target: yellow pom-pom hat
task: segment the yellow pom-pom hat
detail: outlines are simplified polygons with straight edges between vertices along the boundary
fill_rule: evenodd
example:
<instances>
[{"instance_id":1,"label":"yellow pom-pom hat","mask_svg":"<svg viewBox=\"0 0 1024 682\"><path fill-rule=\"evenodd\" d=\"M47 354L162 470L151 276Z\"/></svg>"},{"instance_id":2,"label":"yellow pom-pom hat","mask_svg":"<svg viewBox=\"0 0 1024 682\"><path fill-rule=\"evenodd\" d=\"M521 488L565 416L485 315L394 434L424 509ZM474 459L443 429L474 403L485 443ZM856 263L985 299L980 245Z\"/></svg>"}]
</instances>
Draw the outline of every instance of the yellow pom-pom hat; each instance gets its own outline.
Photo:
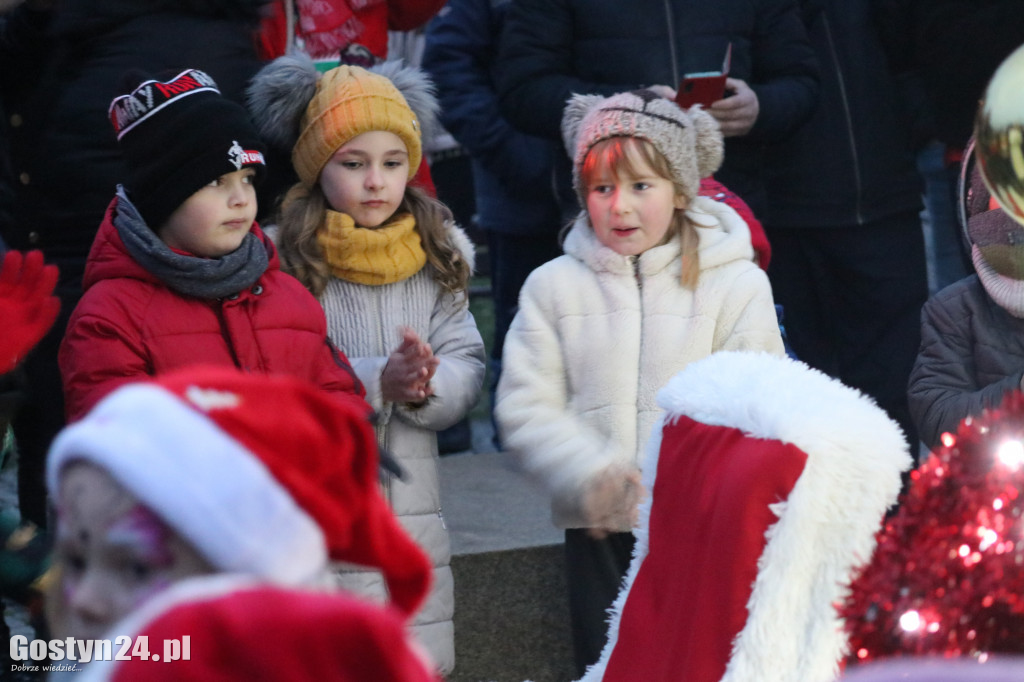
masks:
<instances>
[{"instance_id":1,"label":"yellow pom-pom hat","mask_svg":"<svg viewBox=\"0 0 1024 682\"><path fill-rule=\"evenodd\" d=\"M409 155L409 179L414 176L422 159L421 124L398 88L387 78L356 66L341 65L324 73L317 83L315 91L300 121L300 132L292 152L292 161L300 180L309 188L316 183L323 168L331 157L341 146L363 133L373 131L386 131L396 134L404 143Z\"/></svg>"}]
</instances>

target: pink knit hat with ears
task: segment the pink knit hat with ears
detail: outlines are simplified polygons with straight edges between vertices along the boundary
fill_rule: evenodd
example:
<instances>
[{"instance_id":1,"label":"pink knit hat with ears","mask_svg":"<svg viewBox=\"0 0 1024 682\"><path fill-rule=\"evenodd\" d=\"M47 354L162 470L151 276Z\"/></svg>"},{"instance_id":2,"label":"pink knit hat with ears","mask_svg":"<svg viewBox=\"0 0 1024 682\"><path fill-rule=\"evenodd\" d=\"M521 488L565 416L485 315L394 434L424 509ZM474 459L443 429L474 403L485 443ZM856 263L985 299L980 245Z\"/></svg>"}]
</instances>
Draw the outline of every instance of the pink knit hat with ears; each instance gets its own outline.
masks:
<instances>
[{"instance_id":1,"label":"pink knit hat with ears","mask_svg":"<svg viewBox=\"0 0 1024 682\"><path fill-rule=\"evenodd\" d=\"M427 593L431 577L430 561L399 523L379 491L378 446L365 402L354 396L329 393L295 377L251 374L223 367L187 367L146 382L125 385L101 400L85 418L65 428L54 441L47 464L47 482L52 496L57 497L62 469L79 460L98 466L196 548L219 571L242 573L284 585L308 585L323 576L328 558L375 567L383 572L393 602L404 614L413 614Z\"/></svg>"},{"instance_id":2,"label":"pink knit hat with ears","mask_svg":"<svg viewBox=\"0 0 1024 682\"><path fill-rule=\"evenodd\" d=\"M672 170L674 181L682 187L688 201L697 196L701 180L712 175L722 163L725 145L718 124L712 116L698 107L683 111L674 101L659 96L648 90L635 90L605 98L598 95L575 95L569 100L563 113L562 134L566 150L573 159L573 173L574 185L582 206L586 206L586 194L580 174L585 156L596 143L614 137L634 137L647 140L666 158Z\"/></svg>"}]
</instances>

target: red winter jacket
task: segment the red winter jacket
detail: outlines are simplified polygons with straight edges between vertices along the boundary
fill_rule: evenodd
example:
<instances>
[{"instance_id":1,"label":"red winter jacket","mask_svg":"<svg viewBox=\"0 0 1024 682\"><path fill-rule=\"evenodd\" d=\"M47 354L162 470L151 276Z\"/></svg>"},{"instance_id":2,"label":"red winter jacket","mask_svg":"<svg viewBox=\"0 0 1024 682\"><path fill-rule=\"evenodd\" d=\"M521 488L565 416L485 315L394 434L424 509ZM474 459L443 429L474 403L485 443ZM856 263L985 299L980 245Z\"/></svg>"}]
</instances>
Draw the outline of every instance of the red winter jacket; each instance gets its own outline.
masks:
<instances>
[{"instance_id":1,"label":"red winter jacket","mask_svg":"<svg viewBox=\"0 0 1024 682\"><path fill-rule=\"evenodd\" d=\"M176 293L131 258L112 221L117 198L109 206L88 257L84 280L85 294L72 314L58 357L64 385L66 414L69 422L80 418L99 400L120 385L190 364L230 365L258 373L281 373L301 377L327 390L365 394L346 357L327 340L325 316L318 302L298 281L280 270L278 255L270 240L254 225L253 230L267 248L270 263L253 287L218 301L191 297Z\"/></svg>"}]
</instances>

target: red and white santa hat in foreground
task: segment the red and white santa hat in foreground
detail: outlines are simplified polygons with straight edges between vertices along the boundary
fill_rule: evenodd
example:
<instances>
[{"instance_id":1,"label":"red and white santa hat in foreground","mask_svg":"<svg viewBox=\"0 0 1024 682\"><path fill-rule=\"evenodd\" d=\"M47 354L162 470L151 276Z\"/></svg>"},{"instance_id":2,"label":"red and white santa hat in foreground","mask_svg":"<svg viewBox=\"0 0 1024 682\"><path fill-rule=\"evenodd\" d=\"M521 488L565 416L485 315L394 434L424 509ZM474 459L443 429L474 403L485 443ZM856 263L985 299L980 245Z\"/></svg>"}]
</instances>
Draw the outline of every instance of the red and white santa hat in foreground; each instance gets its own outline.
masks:
<instances>
[{"instance_id":1,"label":"red and white santa hat in foreground","mask_svg":"<svg viewBox=\"0 0 1024 682\"><path fill-rule=\"evenodd\" d=\"M642 472L650 498L641 506L632 563L612 612L608 645L582 680L722 682L822 682L836 678L847 640L833 604L839 603L854 568L869 560L884 513L897 499L903 473L912 463L902 431L871 399L802 363L762 353L719 352L687 367L659 393L659 404L666 412L662 425L653 432Z\"/></svg>"},{"instance_id":2,"label":"red and white santa hat in foreground","mask_svg":"<svg viewBox=\"0 0 1024 682\"><path fill-rule=\"evenodd\" d=\"M182 679L203 682L266 680L288 681L329 680L343 682L441 682L425 655L412 640L398 612L344 593L302 590L264 584L236 575L217 575L184 580L158 595L113 628L108 637L127 636L139 652L125 660L93 660L75 675L80 682L177 682ZM149 654L142 655L139 642L144 642Z\"/></svg>"},{"instance_id":3,"label":"red and white santa hat in foreground","mask_svg":"<svg viewBox=\"0 0 1024 682\"><path fill-rule=\"evenodd\" d=\"M47 481L51 496L58 495L61 470L79 460L101 468L185 539L219 571L240 573L285 586L312 585L324 578L329 558L380 568L387 583L392 603L406 615L413 614L426 595L431 577L430 561L399 523L379 491L378 449L366 402L355 396L331 394L295 377L251 374L220 367L188 367L148 381L124 385L101 400L85 418L65 428L54 441L47 464Z\"/></svg>"}]
</instances>

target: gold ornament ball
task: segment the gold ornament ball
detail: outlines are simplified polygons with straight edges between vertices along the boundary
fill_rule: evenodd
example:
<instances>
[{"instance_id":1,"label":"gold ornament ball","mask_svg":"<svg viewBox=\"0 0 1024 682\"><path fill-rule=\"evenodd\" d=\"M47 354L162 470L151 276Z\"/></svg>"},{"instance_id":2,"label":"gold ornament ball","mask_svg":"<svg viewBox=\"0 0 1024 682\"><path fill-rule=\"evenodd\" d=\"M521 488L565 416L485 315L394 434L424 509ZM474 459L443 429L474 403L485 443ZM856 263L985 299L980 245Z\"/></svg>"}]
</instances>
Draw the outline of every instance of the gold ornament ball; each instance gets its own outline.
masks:
<instances>
[{"instance_id":1,"label":"gold ornament ball","mask_svg":"<svg viewBox=\"0 0 1024 682\"><path fill-rule=\"evenodd\" d=\"M975 123L975 147L976 161L986 185L1006 213L1024 226L1024 46L1018 48L1003 61L994 73L981 100Z\"/></svg>"}]
</instances>

